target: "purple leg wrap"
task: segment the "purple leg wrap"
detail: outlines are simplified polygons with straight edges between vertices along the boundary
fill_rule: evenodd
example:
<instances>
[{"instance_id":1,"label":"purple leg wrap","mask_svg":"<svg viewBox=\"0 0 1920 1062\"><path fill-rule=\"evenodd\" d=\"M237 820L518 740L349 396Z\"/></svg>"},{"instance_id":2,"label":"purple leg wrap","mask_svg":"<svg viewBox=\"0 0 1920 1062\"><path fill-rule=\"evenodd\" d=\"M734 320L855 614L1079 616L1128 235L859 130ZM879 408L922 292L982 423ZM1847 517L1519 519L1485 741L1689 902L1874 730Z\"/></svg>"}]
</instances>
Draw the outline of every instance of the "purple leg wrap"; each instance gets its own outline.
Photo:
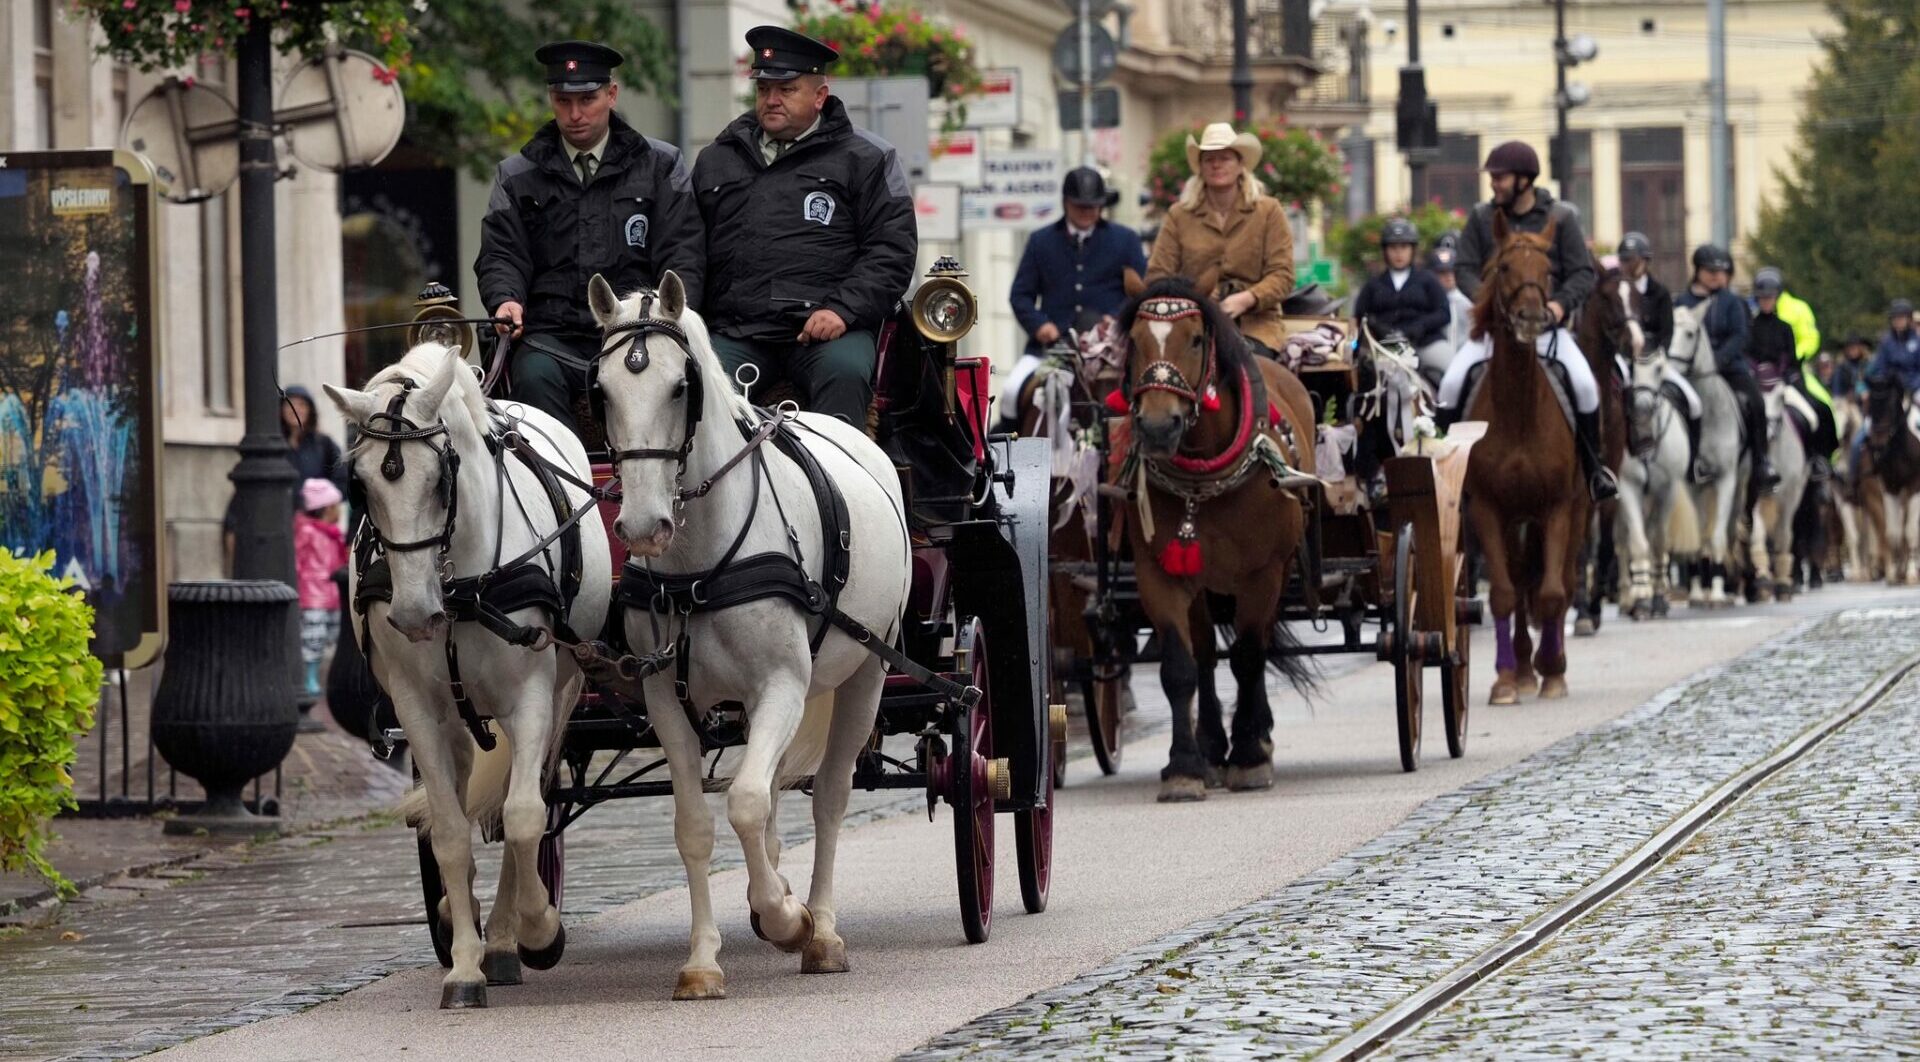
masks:
<instances>
[{"instance_id":1,"label":"purple leg wrap","mask_svg":"<svg viewBox=\"0 0 1920 1062\"><path fill-rule=\"evenodd\" d=\"M1495 622L1497 649L1496 656L1496 668L1500 671L1511 671L1516 669L1516 663L1510 617L1496 617Z\"/></svg>"},{"instance_id":2,"label":"purple leg wrap","mask_svg":"<svg viewBox=\"0 0 1920 1062\"><path fill-rule=\"evenodd\" d=\"M1564 629L1561 625L1553 624L1547 624L1541 632L1541 646L1540 659L1546 661L1554 661L1558 660L1562 651L1562 643L1564 636Z\"/></svg>"}]
</instances>

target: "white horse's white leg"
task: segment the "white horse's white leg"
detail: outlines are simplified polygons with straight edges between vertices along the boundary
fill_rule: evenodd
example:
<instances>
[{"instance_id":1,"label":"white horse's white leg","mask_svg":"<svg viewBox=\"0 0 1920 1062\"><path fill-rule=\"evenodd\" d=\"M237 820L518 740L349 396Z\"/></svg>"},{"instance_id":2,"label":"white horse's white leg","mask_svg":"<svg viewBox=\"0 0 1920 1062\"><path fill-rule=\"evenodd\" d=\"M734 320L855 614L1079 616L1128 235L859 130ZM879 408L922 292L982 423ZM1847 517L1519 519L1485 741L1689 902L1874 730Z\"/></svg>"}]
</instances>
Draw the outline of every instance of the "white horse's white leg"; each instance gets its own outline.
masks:
<instances>
[{"instance_id":1,"label":"white horse's white leg","mask_svg":"<svg viewBox=\"0 0 1920 1062\"><path fill-rule=\"evenodd\" d=\"M552 729L551 699L553 663L548 659L533 666L546 674L522 687L528 692L539 691L539 696L525 696L498 722L511 741L512 764L503 811L504 843L513 854L512 877L503 861L501 891L495 905L508 904L516 917L514 936L518 953L534 969L552 968L565 941L559 917L538 874L538 847L546 828L547 810L542 789L542 772Z\"/></svg>"},{"instance_id":2,"label":"white horse's white leg","mask_svg":"<svg viewBox=\"0 0 1920 1062\"><path fill-rule=\"evenodd\" d=\"M670 679L657 678L648 684L649 719L669 764L675 805L674 837L687 874L691 916L689 957L679 971L674 1000L724 999L725 981L717 957L723 943L714 919L709 876L715 840L714 817L704 792L700 739L677 700Z\"/></svg>"},{"instance_id":3,"label":"white horse's white leg","mask_svg":"<svg viewBox=\"0 0 1920 1062\"><path fill-rule=\"evenodd\" d=\"M750 723L747 749L728 792L728 818L740 841L749 874L748 901L758 920L758 932L785 951L798 951L811 935L810 918L804 905L790 895L790 889L768 857L766 842L767 821L771 811L776 768L798 729L804 710L806 681L791 675L778 673L769 676L748 708Z\"/></svg>"},{"instance_id":4,"label":"white horse's white leg","mask_svg":"<svg viewBox=\"0 0 1920 1062\"><path fill-rule=\"evenodd\" d=\"M1736 505L1737 473L1723 474L1714 484L1714 514L1708 547L1709 556L1713 563L1712 577L1708 592L1708 605L1718 607L1728 604L1726 589L1727 568L1731 558L1731 535Z\"/></svg>"},{"instance_id":5,"label":"white horse's white leg","mask_svg":"<svg viewBox=\"0 0 1920 1062\"><path fill-rule=\"evenodd\" d=\"M485 925L482 967L489 984L516 984L520 982L517 934L518 915L513 901L517 869L517 859L513 845L504 843L496 894Z\"/></svg>"},{"instance_id":6,"label":"white horse's white leg","mask_svg":"<svg viewBox=\"0 0 1920 1062\"><path fill-rule=\"evenodd\" d=\"M836 690L827 746L814 781L813 812L815 828L814 865L807 904L814 917L814 935L803 951L802 971L806 973L837 973L849 969L844 941L838 934L833 889L833 877L838 837L852 788L852 774L858 755L871 738L885 677L885 665L874 656Z\"/></svg>"},{"instance_id":7,"label":"white horse's white leg","mask_svg":"<svg viewBox=\"0 0 1920 1062\"><path fill-rule=\"evenodd\" d=\"M1620 567L1628 577L1628 589L1622 600L1622 611L1634 618L1641 618L1643 607L1651 597L1651 587L1649 575L1650 553L1646 530L1646 517L1642 493L1648 489L1647 485L1630 477L1618 495L1616 526L1616 551L1620 556Z\"/></svg>"},{"instance_id":8,"label":"white horse's white leg","mask_svg":"<svg viewBox=\"0 0 1920 1062\"><path fill-rule=\"evenodd\" d=\"M1909 493L1902 496L1900 504L1904 514L1903 543L1906 576L1905 581L1909 586L1920 582L1920 549L1915 548L1920 545L1920 493Z\"/></svg>"},{"instance_id":9,"label":"white horse's white leg","mask_svg":"<svg viewBox=\"0 0 1920 1062\"><path fill-rule=\"evenodd\" d=\"M452 966L443 980L441 1007L481 1007L486 1005L485 978L481 968L483 945L477 926L478 917L471 885L474 873L471 826L461 799L465 781L456 765L452 744L471 740L457 722L443 725L437 713L422 709L415 700L399 689L394 696L396 715L410 739L409 744L427 797L430 820L430 844L446 890L446 920L451 933Z\"/></svg>"}]
</instances>

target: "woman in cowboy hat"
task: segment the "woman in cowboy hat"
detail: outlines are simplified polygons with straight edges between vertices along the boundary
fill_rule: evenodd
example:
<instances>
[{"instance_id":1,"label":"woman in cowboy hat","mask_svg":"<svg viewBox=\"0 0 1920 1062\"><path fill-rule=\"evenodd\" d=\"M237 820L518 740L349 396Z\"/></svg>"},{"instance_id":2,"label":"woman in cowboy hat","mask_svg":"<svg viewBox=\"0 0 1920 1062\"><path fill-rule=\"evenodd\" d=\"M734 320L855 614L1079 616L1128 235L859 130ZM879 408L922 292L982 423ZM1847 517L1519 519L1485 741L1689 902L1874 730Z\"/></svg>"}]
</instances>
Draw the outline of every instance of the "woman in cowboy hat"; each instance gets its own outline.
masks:
<instances>
[{"instance_id":1,"label":"woman in cowboy hat","mask_svg":"<svg viewBox=\"0 0 1920 1062\"><path fill-rule=\"evenodd\" d=\"M1197 140L1189 136L1186 148L1191 177L1163 223L1148 263L1147 281L1178 275L1191 279L1218 301L1256 350L1271 357L1284 341L1279 304L1294 287L1292 231L1281 203L1268 196L1253 171L1263 155L1260 142L1252 133L1236 132L1228 123L1212 123Z\"/></svg>"}]
</instances>

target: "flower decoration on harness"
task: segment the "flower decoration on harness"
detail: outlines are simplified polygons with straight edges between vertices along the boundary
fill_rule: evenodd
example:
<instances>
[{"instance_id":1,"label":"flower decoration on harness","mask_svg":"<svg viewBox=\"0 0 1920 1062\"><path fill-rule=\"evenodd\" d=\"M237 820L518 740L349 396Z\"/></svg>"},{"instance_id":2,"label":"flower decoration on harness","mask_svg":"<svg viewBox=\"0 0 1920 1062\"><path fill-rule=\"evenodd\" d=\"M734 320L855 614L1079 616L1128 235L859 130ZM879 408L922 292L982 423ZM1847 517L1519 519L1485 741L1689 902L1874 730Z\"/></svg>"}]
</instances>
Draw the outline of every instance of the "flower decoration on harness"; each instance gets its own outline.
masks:
<instances>
[{"instance_id":1,"label":"flower decoration on harness","mask_svg":"<svg viewBox=\"0 0 1920 1062\"><path fill-rule=\"evenodd\" d=\"M1107 402L1109 409L1123 415L1128 412L1139 395L1149 391L1163 391L1197 404L1210 413L1220 408L1219 394L1212 380L1214 366L1217 361L1213 338L1209 333L1201 378L1197 386L1190 383L1177 366L1163 356L1145 366L1139 383L1110 393ZM1204 319L1203 310L1196 300L1185 298L1155 298L1144 302L1137 310L1135 320L1167 324L1190 319Z\"/></svg>"}]
</instances>

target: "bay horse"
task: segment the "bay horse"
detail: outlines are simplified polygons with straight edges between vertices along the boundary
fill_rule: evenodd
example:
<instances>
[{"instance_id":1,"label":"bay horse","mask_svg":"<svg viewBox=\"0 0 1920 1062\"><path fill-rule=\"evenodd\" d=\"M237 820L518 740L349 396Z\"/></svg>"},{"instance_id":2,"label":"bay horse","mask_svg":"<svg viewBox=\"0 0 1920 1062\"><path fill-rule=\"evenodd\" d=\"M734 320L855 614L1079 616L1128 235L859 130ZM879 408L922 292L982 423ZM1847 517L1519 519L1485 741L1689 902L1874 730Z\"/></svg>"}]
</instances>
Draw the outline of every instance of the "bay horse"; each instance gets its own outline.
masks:
<instances>
[{"instance_id":1,"label":"bay horse","mask_svg":"<svg viewBox=\"0 0 1920 1062\"><path fill-rule=\"evenodd\" d=\"M1304 693L1313 683L1302 657L1288 653L1298 645L1280 619L1281 597L1307 529L1301 491L1315 489L1313 405L1301 381L1274 361L1253 356L1225 312L1182 277L1154 281L1126 307L1120 321L1129 342L1125 379L1116 404L1128 411L1132 428L1119 482L1132 490L1127 523L1141 605L1162 642L1161 682L1173 713L1172 748L1158 797L1162 802L1204 800L1210 767L1223 761L1228 789L1259 789L1273 784L1272 718L1264 674L1271 665ZM1230 667L1238 688L1230 738L1195 725L1195 697L1201 678L1195 639L1206 639L1200 656L1210 658L1214 633L1208 618L1208 593L1232 600Z\"/></svg>"},{"instance_id":2,"label":"bay horse","mask_svg":"<svg viewBox=\"0 0 1920 1062\"><path fill-rule=\"evenodd\" d=\"M1877 483L1878 491L1867 494L1870 508L1876 500L1881 511L1868 516L1884 529L1886 580L1892 586L1920 583L1920 433L1913 422L1914 400L1897 379L1882 376L1869 381L1867 405L1868 427L1862 472Z\"/></svg>"},{"instance_id":3,"label":"bay horse","mask_svg":"<svg viewBox=\"0 0 1920 1062\"><path fill-rule=\"evenodd\" d=\"M1547 304L1552 288L1553 219L1540 235L1511 230L1502 212L1493 211L1493 235L1498 250L1490 262L1472 315L1475 334L1491 336L1492 351L1483 382L1462 419L1487 422L1486 434L1472 449L1465 486L1470 520L1485 557L1497 643L1496 675L1489 704L1510 704L1536 686L1543 700L1566 697L1564 627L1579 545L1590 511L1589 493L1581 477L1574 430L1561 411L1535 341L1555 325ZM1530 617L1541 627L1539 651L1530 661Z\"/></svg>"},{"instance_id":4,"label":"bay horse","mask_svg":"<svg viewBox=\"0 0 1920 1062\"><path fill-rule=\"evenodd\" d=\"M485 1007L487 985L518 983L521 965L544 970L558 962L565 943L564 927L538 872L538 846L547 824L544 776L551 772L584 679L572 656L551 648L551 640L509 641L505 632L574 631L597 637L610 605L612 567L608 541L596 528L569 539L565 527L594 520L587 452L570 429L538 409L490 406L457 350L427 342L374 376L363 391L325 385L324 390L359 436L347 461L366 494L366 521L359 533L351 575L357 638L405 733L420 780L401 808L428 840L446 890L441 919L451 929L451 966L442 983L441 1008ZM482 942L473 890L472 825L500 825L506 842L498 889ZM540 570L557 597L498 597L488 588L526 585L529 566ZM384 557L386 579L369 578L374 556ZM499 724L499 744L483 719Z\"/></svg>"},{"instance_id":5,"label":"bay horse","mask_svg":"<svg viewBox=\"0 0 1920 1062\"><path fill-rule=\"evenodd\" d=\"M1641 321L1641 295L1633 282L1617 269L1602 269L1595 265L1599 278L1592 294L1579 312L1574 333L1600 391L1601 459L1618 478L1626 461L1628 434L1623 390L1622 363L1630 366L1645 348L1645 336ZM1594 635L1600 626L1603 601L1618 584L1619 571L1615 543L1617 500L1595 506L1579 555L1579 577L1575 587L1576 635Z\"/></svg>"},{"instance_id":6,"label":"bay horse","mask_svg":"<svg viewBox=\"0 0 1920 1062\"><path fill-rule=\"evenodd\" d=\"M728 819L740 841L748 871L747 899L756 933L782 951L800 953L803 974L847 971L846 944L838 933L833 888L836 847L857 758L873 735L887 664L869 644L890 645L899 632L911 582L908 524L899 482L889 457L859 429L829 415L757 410L734 388L678 275L668 270L658 288L618 296L598 273L588 283L588 305L603 333L596 378L623 497L613 530L630 551L619 589L629 647L643 660L670 662L644 678L644 702L669 765L675 804L674 837L687 872L692 918L689 953L673 993L676 1000L724 998L725 986L709 887L714 827L702 762L701 719L723 702L745 705L746 747L725 787ZM810 895L802 904L778 870L777 803L782 790L812 775L815 846Z\"/></svg>"}]
</instances>

